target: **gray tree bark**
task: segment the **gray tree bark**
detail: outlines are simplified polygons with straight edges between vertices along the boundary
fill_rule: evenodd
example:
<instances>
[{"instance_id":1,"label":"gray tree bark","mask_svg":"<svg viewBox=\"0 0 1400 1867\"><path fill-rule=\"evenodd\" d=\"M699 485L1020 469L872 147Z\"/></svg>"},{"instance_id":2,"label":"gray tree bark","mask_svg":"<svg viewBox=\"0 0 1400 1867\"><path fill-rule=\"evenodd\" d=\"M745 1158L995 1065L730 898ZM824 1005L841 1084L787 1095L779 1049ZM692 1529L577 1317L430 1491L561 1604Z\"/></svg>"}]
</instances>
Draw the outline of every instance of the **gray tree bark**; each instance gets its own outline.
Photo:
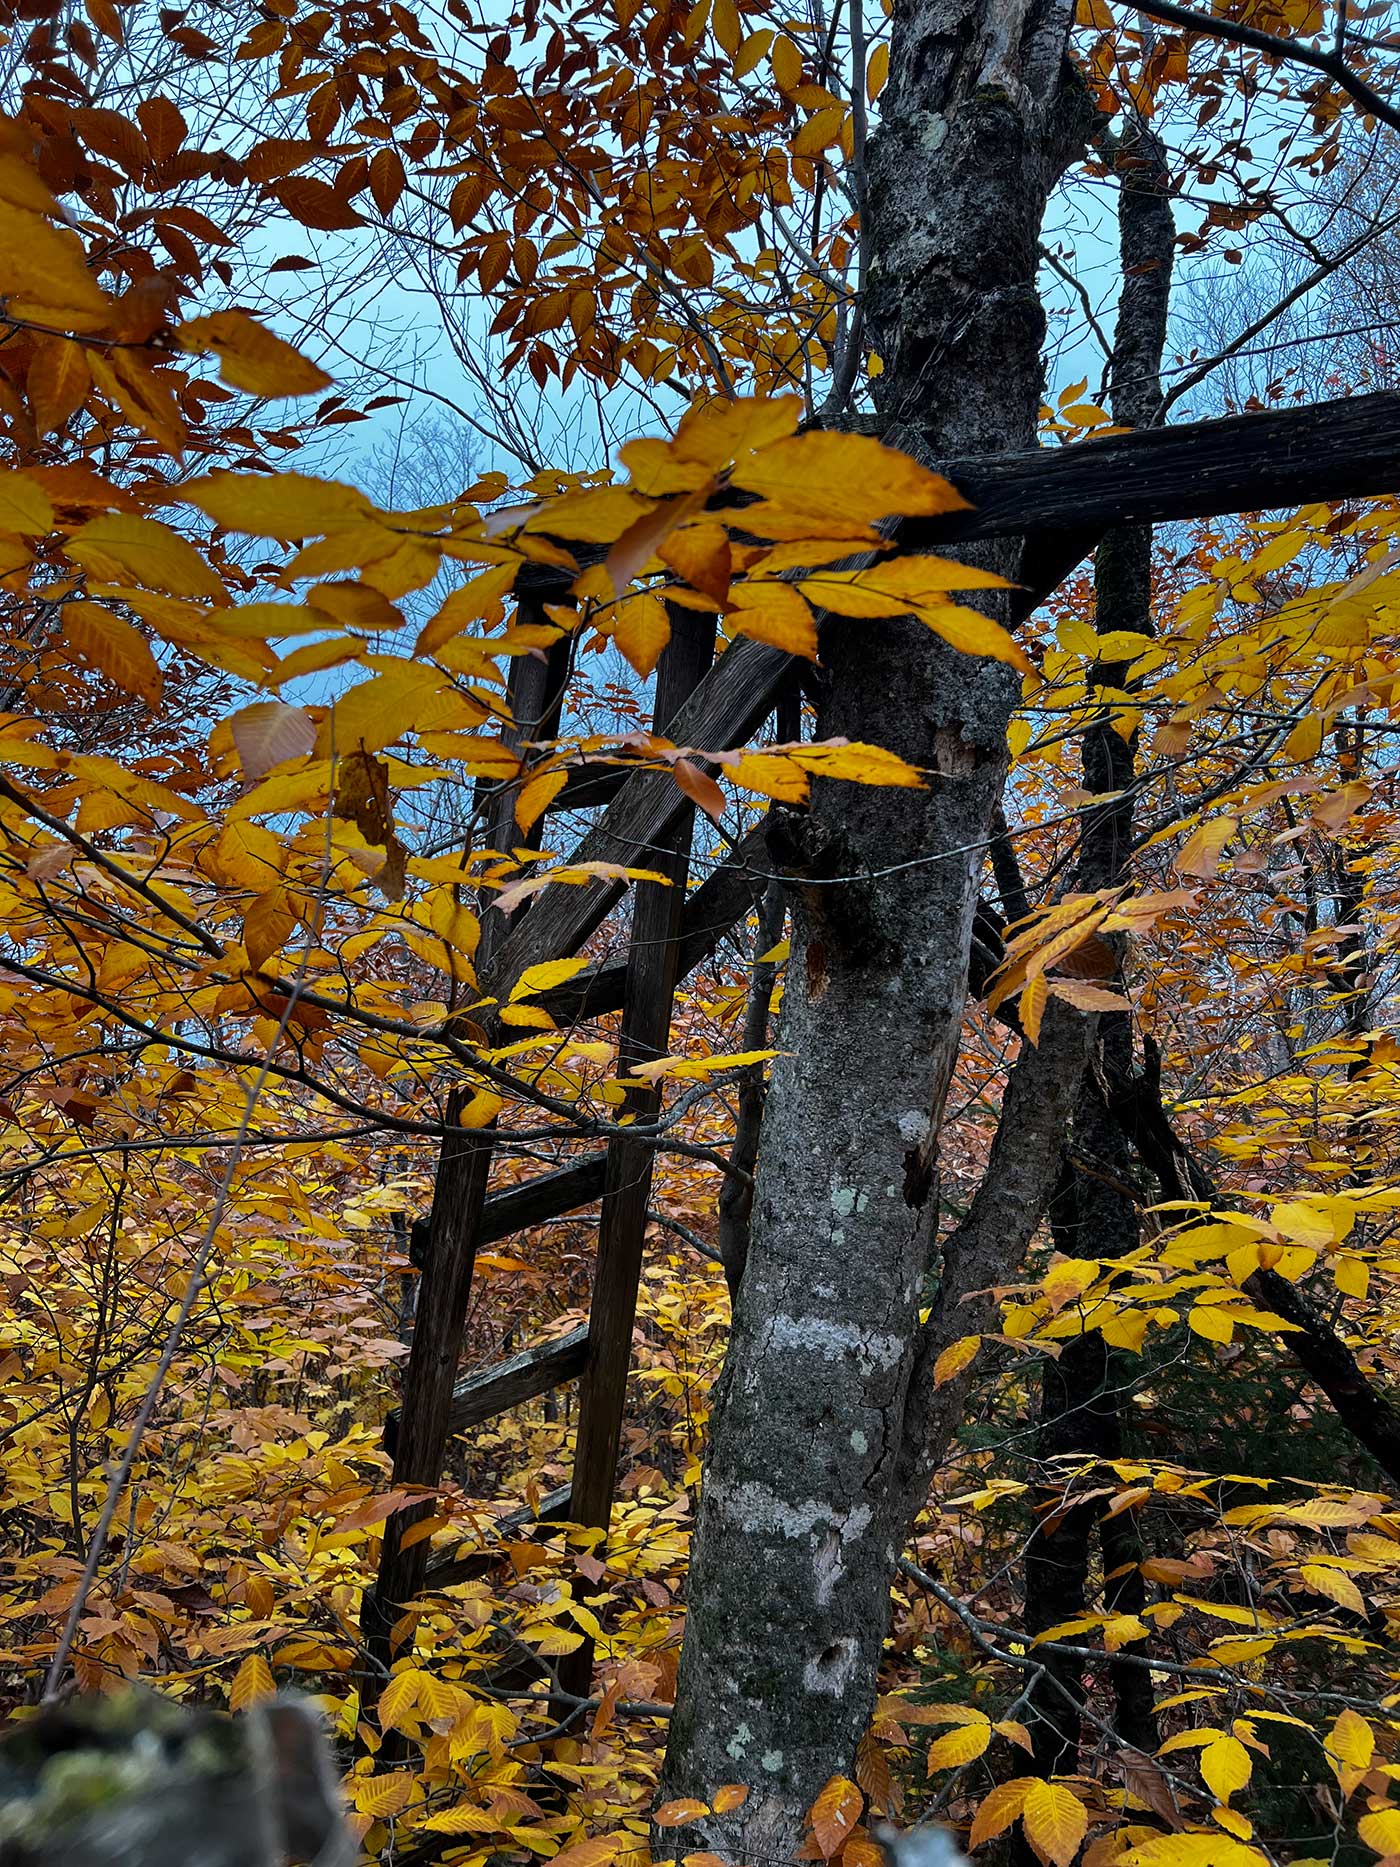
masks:
<instances>
[{"instance_id":1,"label":"gray tree bark","mask_svg":"<svg viewBox=\"0 0 1400 1867\"><path fill-rule=\"evenodd\" d=\"M776 822L777 855L791 876L794 926L780 1044L763 1130L748 1256L719 1393L691 1571L688 1621L662 1794L706 1799L721 1783L744 1782L751 1792L740 1808L667 1835L679 1853L709 1847L734 1860L788 1860L803 1838L805 1811L832 1773L848 1767L869 1719L896 1562L926 1477L922 1307L934 1268L938 1123L960 1036L977 876L1002 788L1017 681L1003 665L956 654L915 621L827 624L821 648L830 683L818 731L880 742L932 774L921 793L816 785L810 815ZM1048 190L1074 151L1083 108L1064 65L1069 0L897 0L882 125L870 148L868 331L886 366L880 382L893 442L932 457L1034 446L1044 321L1035 287L1039 230ZM1019 543L984 546L978 560L1015 577ZM1083 1033L1047 1018L1045 1038L1082 1045ZM940 1309L957 1303L945 1264Z\"/></svg>"}]
</instances>

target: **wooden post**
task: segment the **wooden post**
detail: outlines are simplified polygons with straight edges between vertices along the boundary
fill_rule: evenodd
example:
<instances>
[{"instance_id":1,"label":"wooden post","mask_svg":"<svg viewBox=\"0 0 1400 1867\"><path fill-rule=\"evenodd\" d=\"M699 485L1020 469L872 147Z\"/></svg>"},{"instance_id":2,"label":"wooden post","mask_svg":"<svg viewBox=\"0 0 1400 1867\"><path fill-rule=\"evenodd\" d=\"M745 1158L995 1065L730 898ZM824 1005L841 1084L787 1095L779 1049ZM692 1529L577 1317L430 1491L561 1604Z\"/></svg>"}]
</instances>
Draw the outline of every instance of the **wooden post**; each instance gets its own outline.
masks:
<instances>
[{"instance_id":1,"label":"wooden post","mask_svg":"<svg viewBox=\"0 0 1400 1867\"><path fill-rule=\"evenodd\" d=\"M428 1261L422 1274L401 1406L393 1425L393 1484L434 1487L441 1477L452 1420L452 1412L493 1151L493 1129L463 1130L458 1124L466 1092L457 1088L450 1093L432 1205ZM382 1688L397 1648L411 1630L410 1609L427 1572L430 1538L403 1546L408 1530L431 1513L431 1499L396 1512L386 1523L377 1581L361 1609L365 1659L362 1675L362 1703L366 1707ZM566 636L543 656L521 656L512 665L507 689L513 723L502 736L513 748L557 732L568 665L569 642ZM513 839L515 789L507 788L489 807L486 828L490 841L508 848ZM523 572L517 598L525 620L542 620L544 602L556 592L557 576L543 582ZM485 918L479 964L488 964L493 941L505 934L500 915ZM394 1756L400 1740L387 1732L380 1755Z\"/></svg>"},{"instance_id":2,"label":"wooden post","mask_svg":"<svg viewBox=\"0 0 1400 1867\"><path fill-rule=\"evenodd\" d=\"M441 1475L449 1428L450 1414L469 1301L475 1252L491 1157L489 1132L462 1129L458 1123L465 1092L456 1088L449 1097L431 1215L431 1247L421 1283L416 1319L403 1385L403 1399L393 1474L394 1485L436 1486ZM431 1500L426 1499L392 1515L386 1523L377 1582L363 1603L362 1622L365 1650L361 1695L366 1708L382 1688L397 1646L407 1630L400 1625L422 1583L429 1550L428 1538L403 1547L409 1527L431 1513Z\"/></svg>"},{"instance_id":3,"label":"wooden post","mask_svg":"<svg viewBox=\"0 0 1400 1867\"><path fill-rule=\"evenodd\" d=\"M582 1375L572 1498L573 1521L606 1529L610 1522L655 1153L648 1144L618 1137L609 1143L589 1329L589 1351ZM669 877L670 886L642 882L636 886L618 1059L620 1073L666 1053L679 966L679 938L694 820L693 806L674 817L659 846L652 847L647 864ZM673 608L673 636L659 666L655 713L657 730L664 731L706 673L713 653L713 623L705 616ZM559 1681L562 1692L586 1697L592 1672L592 1645L588 1640L560 1662ZM660 1092L650 1087L629 1090L626 1108L643 1120L660 1108Z\"/></svg>"}]
</instances>

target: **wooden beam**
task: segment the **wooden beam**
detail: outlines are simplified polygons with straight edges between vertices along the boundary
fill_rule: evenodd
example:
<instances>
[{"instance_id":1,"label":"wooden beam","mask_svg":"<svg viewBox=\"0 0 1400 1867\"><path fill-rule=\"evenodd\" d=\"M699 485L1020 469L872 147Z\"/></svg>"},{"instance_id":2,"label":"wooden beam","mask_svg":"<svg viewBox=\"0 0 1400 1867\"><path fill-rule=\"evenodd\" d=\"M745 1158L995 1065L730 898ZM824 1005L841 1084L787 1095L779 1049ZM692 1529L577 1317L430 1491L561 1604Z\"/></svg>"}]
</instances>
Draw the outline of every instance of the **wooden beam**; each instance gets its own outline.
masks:
<instances>
[{"instance_id":1,"label":"wooden beam","mask_svg":"<svg viewBox=\"0 0 1400 1867\"><path fill-rule=\"evenodd\" d=\"M547 806L547 814L551 815L603 806L611 803L634 772L626 763L616 765L590 764L569 773L563 788Z\"/></svg>"},{"instance_id":2,"label":"wooden beam","mask_svg":"<svg viewBox=\"0 0 1400 1867\"><path fill-rule=\"evenodd\" d=\"M773 648L744 638L732 644L668 725L668 736L677 743L717 750L744 742L770 711L788 673L792 658ZM588 884L550 888L538 896L526 921L512 929L483 975L483 990L503 998L524 968L540 960L575 953L624 892L624 884L600 880ZM693 808L668 773L644 772L631 775L618 797L572 852L570 861L599 860L654 868L648 852L667 841L669 829Z\"/></svg>"},{"instance_id":3,"label":"wooden beam","mask_svg":"<svg viewBox=\"0 0 1400 1867\"><path fill-rule=\"evenodd\" d=\"M492 1243L590 1203L602 1196L607 1154L600 1152L551 1172L539 1175L485 1200L477 1235L478 1247ZM510 1399L486 1413L460 1414L460 1400L463 1391L496 1372L504 1373L510 1362L455 1383L450 1418L450 1432L459 1432L476 1419L485 1419L516 1401ZM403 1411L396 1407L386 1415L383 1427L383 1443L390 1458L396 1458ZM544 1392L577 1374L576 1367L531 1392Z\"/></svg>"},{"instance_id":4,"label":"wooden beam","mask_svg":"<svg viewBox=\"0 0 1400 1867\"><path fill-rule=\"evenodd\" d=\"M713 952L725 933L743 919L763 892L772 869L764 835L764 820L760 820L736 846L730 856L687 896L682 915L678 960L678 979L684 979ZM535 1000L563 1027L588 1019L595 1019L622 1008L627 967L625 958L596 965Z\"/></svg>"},{"instance_id":5,"label":"wooden beam","mask_svg":"<svg viewBox=\"0 0 1400 1867\"><path fill-rule=\"evenodd\" d=\"M425 1588L442 1589L483 1577L509 1559L505 1549L475 1550L465 1557L454 1556L429 1563L425 1576ZM537 1512L527 1505L519 1508L498 1521L495 1527L500 1535L536 1522L568 1522L571 1509L571 1485L567 1484L541 1498Z\"/></svg>"},{"instance_id":6,"label":"wooden beam","mask_svg":"<svg viewBox=\"0 0 1400 1867\"><path fill-rule=\"evenodd\" d=\"M621 1134L609 1142L590 1315L589 1352L580 1383L572 1507L578 1523L607 1530L611 1517L655 1153L653 1147ZM648 862L671 882L636 885L618 1055L619 1075L667 1053L678 969L680 928L693 826L693 805L674 816ZM704 678L713 654L713 630L707 618L673 607L671 638L658 667L655 725L677 739L676 716ZM561 1691L586 1698L592 1669L592 1642L561 1658L558 1675ZM660 1110L660 1090L651 1084L627 1091L627 1110L641 1119Z\"/></svg>"},{"instance_id":7,"label":"wooden beam","mask_svg":"<svg viewBox=\"0 0 1400 1867\"><path fill-rule=\"evenodd\" d=\"M587 1358L588 1327L585 1323L554 1341L535 1346L499 1363L492 1364L455 1384L449 1416L451 1431L456 1433L493 1418L514 1406L550 1391L578 1377Z\"/></svg>"},{"instance_id":8,"label":"wooden beam","mask_svg":"<svg viewBox=\"0 0 1400 1867\"><path fill-rule=\"evenodd\" d=\"M507 1359L484 1366L454 1384L448 1417L450 1434L457 1434L579 1377L587 1355L588 1327L582 1324L558 1340L535 1346ZM400 1424L400 1409L393 1409L384 1423L384 1444L391 1455L395 1454Z\"/></svg>"},{"instance_id":9,"label":"wooden beam","mask_svg":"<svg viewBox=\"0 0 1400 1867\"><path fill-rule=\"evenodd\" d=\"M490 1131L463 1129L458 1123L465 1092L456 1088L449 1096L431 1214L431 1241L403 1385L402 1422L392 1475L395 1486L436 1487L442 1472L453 1386L461 1349L491 1153ZM365 1686L368 1703L380 1690L404 1631L400 1625L423 1581L428 1546L422 1541L404 1547L402 1539L410 1526L431 1511L430 1498L393 1514L386 1523L376 1584L365 1598L361 1617L366 1649Z\"/></svg>"},{"instance_id":10,"label":"wooden beam","mask_svg":"<svg viewBox=\"0 0 1400 1867\"><path fill-rule=\"evenodd\" d=\"M602 1195L606 1156L600 1151L492 1195L484 1203L479 1234L480 1244L492 1243L593 1202Z\"/></svg>"},{"instance_id":11,"label":"wooden beam","mask_svg":"<svg viewBox=\"0 0 1400 1867\"><path fill-rule=\"evenodd\" d=\"M1313 405L1151 429L1019 454L952 461L939 466L976 510L904 522L898 535L905 548L920 549L955 540L1074 529L1102 530L1125 523L1158 523L1388 493L1400 489L1400 393L1385 392Z\"/></svg>"}]
</instances>

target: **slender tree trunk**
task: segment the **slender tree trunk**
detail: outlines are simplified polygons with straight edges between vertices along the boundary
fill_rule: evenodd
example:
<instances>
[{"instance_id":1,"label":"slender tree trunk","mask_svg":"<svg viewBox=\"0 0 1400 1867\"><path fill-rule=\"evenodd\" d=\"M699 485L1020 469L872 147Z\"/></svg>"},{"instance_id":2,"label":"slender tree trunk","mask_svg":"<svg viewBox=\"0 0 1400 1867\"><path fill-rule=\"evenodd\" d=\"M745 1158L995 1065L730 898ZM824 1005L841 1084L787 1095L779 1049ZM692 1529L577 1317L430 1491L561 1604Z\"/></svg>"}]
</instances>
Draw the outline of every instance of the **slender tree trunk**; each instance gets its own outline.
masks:
<instances>
[{"instance_id":1,"label":"slender tree trunk","mask_svg":"<svg viewBox=\"0 0 1400 1867\"><path fill-rule=\"evenodd\" d=\"M1002 665L957 654L913 621L827 624L821 653L832 678L817 731L877 741L933 774L922 793L817 784L809 817L785 820L781 856L792 876L793 932L778 1059L764 1123L749 1250L719 1394L691 1569L689 1614L662 1793L703 1798L727 1781L751 1786L743 1806L666 1838L733 1857L789 1859L803 1838L805 1812L832 1772L848 1768L870 1715L895 1566L926 1472L919 1437L920 1310L932 1265L938 1122L961 1031L978 871L1005 775L1006 729L1019 684ZM1066 0L897 0L883 125L871 148L867 329L880 356L891 440L932 456L1034 445L1044 321L1035 288L1038 235L1047 192L1070 153L1063 107ZM1020 550L998 543L980 559L1014 578Z\"/></svg>"},{"instance_id":2,"label":"slender tree trunk","mask_svg":"<svg viewBox=\"0 0 1400 1867\"><path fill-rule=\"evenodd\" d=\"M1124 426L1148 426L1158 419L1174 242L1168 171L1161 143L1146 127L1136 126L1116 146L1122 283L1111 370L1113 413ZM1108 1258L1125 1256L1140 1240L1132 1153L1091 1069L1082 1080L1075 1110L1071 1150L1050 1216L1057 1246L1068 1255ZM1136 1526L1129 1517L1102 1517L1099 1504L1053 1505L1028 1544L1024 1568L1027 1629L1036 1634L1083 1613L1089 1605L1090 1545L1097 1525L1103 1558L1105 1608L1130 1613L1142 1604L1141 1550ZM1107 1459L1119 1454L1127 1361L1092 1330L1044 1366L1037 1451L1054 1484L1053 1461L1073 1457ZM1124 881L1134 833L1133 791L1138 735L1120 732L1111 707L1092 722L1082 746L1085 790L1107 800L1089 809L1077 869L1076 886L1093 891ZM1151 527L1123 527L1104 536L1095 564L1096 627L1101 636L1120 631L1152 635ZM1037 1767L1043 1774L1076 1771L1083 1723L1084 1665L1061 1656L1028 1707ZM1151 1682L1143 1668L1121 1665L1113 1669L1118 1736L1137 1749L1156 1749ZM1100 1020L1099 1044L1105 1067L1130 1065L1132 1038L1127 1013L1115 1013ZM1129 663L1099 663L1094 682L1103 689L1122 690ZM1019 1859L1032 1864L1032 1851L1022 1842Z\"/></svg>"}]
</instances>

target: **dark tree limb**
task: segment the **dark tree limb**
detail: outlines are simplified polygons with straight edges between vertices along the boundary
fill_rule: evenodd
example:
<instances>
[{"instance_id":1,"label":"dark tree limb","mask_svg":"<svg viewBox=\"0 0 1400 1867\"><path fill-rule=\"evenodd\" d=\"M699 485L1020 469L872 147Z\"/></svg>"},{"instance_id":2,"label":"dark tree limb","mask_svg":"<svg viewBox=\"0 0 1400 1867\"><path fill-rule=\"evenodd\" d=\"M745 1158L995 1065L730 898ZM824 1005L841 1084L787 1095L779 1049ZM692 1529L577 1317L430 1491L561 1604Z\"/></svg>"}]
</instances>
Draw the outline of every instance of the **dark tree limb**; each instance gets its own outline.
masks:
<instances>
[{"instance_id":1,"label":"dark tree limb","mask_svg":"<svg viewBox=\"0 0 1400 1867\"><path fill-rule=\"evenodd\" d=\"M1110 144L1117 177L1122 282L1109 373L1111 404L1116 421L1140 429L1157 419L1175 237L1166 154L1158 138L1140 122ZM1052 1497L1025 1551L1026 1621L1033 1634L1080 1615L1088 1608L1091 1545L1097 1529L1102 1550L1106 1609L1135 1613L1145 1602L1139 1533L1131 1516L1104 1516L1102 1501ZM1127 1141L1105 1109L1091 1066L1081 1079L1073 1113L1073 1140L1049 1212L1056 1246L1070 1257L1125 1258L1139 1243L1139 1204L1132 1193L1133 1159ZM1097 1330L1086 1331L1043 1365L1037 1455L1053 1483L1058 1461L1108 1460L1121 1452L1125 1364ZM1091 720L1081 744L1085 789L1097 800L1085 811L1074 886L1089 893L1124 881L1132 849L1137 733L1121 734L1113 707L1105 706ZM1095 560L1096 630L1152 634L1152 526L1117 526L1105 534ZM1030 1727L1037 1767L1044 1776L1078 1770L1086 1687L1084 1662L1062 1654L1047 1658L1047 1675L1029 1688ZM1158 1742L1150 1676L1119 1666L1112 1673L1118 1736L1134 1748L1152 1753ZM1131 1057L1131 1029L1127 1013L1107 1013L1098 1022L1100 1056ZM1129 666L1118 661L1095 666L1093 687L1123 690ZM1023 1840L1019 1860L1032 1867L1033 1853Z\"/></svg>"}]
</instances>

